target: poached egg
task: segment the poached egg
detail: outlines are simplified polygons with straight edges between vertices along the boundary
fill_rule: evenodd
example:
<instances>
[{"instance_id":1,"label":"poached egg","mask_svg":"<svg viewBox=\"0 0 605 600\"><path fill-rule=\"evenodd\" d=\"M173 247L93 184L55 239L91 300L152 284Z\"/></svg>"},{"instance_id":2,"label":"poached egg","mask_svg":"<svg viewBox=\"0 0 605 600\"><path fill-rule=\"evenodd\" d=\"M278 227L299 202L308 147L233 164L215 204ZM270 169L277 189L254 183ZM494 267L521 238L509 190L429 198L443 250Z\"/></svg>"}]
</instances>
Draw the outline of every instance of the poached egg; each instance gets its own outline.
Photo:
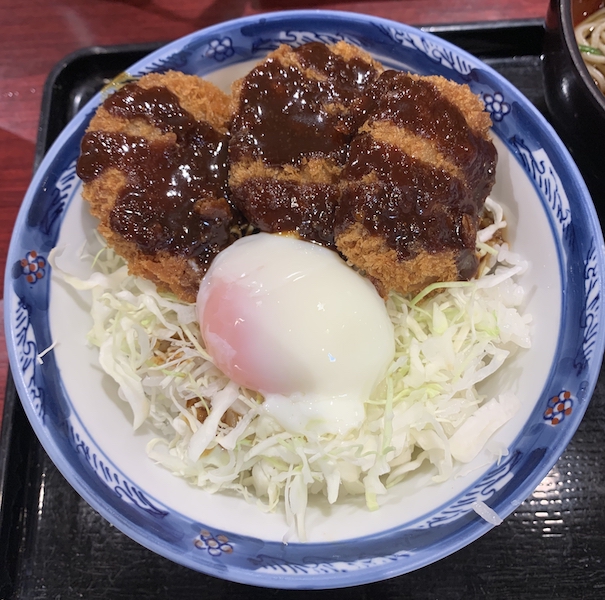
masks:
<instances>
[{"instance_id":1,"label":"poached egg","mask_svg":"<svg viewBox=\"0 0 605 600\"><path fill-rule=\"evenodd\" d=\"M297 434L344 434L361 425L365 416L364 403L384 376L395 351L394 330L383 300L370 282L351 268L332 250L292 237L276 234L258 233L240 239L219 254L202 280L197 299L197 309L203 340L213 361L231 380L264 396L262 410L269 414L287 431Z\"/></svg>"}]
</instances>

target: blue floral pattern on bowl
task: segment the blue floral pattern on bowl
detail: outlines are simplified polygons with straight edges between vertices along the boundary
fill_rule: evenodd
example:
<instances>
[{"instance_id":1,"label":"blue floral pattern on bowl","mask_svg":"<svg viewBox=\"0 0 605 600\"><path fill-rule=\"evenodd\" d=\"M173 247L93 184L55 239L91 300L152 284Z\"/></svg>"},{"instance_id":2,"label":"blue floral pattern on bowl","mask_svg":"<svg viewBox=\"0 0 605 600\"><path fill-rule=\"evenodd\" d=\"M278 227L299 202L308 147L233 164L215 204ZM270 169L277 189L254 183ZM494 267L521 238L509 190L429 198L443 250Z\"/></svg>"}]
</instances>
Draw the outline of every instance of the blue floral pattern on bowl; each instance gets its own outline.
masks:
<instances>
[{"instance_id":1,"label":"blue floral pattern on bowl","mask_svg":"<svg viewBox=\"0 0 605 600\"><path fill-rule=\"evenodd\" d=\"M206 56L214 59L220 62L232 57L234 54L234 50L232 45L232 41L230 37L224 37L219 39L218 38L210 41L206 52Z\"/></svg>"},{"instance_id":2,"label":"blue floral pattern on bowl","mask_svg":"<svg viewBox=\"0 0 605 600\"><path fill-rule=\"evenodd\" d=\"M570 391L564 390L563 389L558 395L554 396L548 400L546 409L544 413L544 419L553 425L557 425L563 422L565 418L570 416L573 411L574 399Z\"/></svg>"},{"instance_id":3,"label":"blue floral pattern on bowl","mask_svg":"<svg viewBox=\"0 0 605 600\"><path fill-rule=\"evenodd\" d=\"M511 105L504 100L504 97L501 92L496 92L493 94L484 94L483 99L487 112L489 112L493 120L498 122L511 112Z\"/></svg>"},{"instance_id":4,"label":"blue floral pattern on bowl","mask_svg":"<svg viewBox=\"0 0 605 600\"><path fill-rule=\"evenodd\" d=\"M23 271L22 272L23 276L28 283L34 284L45 276L47 263L45 257L38 254L35 250L30 250L20 262Z\"/></svg>"},{"instance_id":5,"label":"blue floral pattern on bowl","mask_svg":"<svg viewBox=\"0 0 605 600\"><path fill-rule=\"evenodd\" d=\"M194 541L194 545L201 550L206 550L208 554L214 557L219 557L224 553L231 554L234 550L233 545L229 543L229 538L223 534L214 534L206 530L202 530L199 535Z\"/></svg>"}]
</instances>

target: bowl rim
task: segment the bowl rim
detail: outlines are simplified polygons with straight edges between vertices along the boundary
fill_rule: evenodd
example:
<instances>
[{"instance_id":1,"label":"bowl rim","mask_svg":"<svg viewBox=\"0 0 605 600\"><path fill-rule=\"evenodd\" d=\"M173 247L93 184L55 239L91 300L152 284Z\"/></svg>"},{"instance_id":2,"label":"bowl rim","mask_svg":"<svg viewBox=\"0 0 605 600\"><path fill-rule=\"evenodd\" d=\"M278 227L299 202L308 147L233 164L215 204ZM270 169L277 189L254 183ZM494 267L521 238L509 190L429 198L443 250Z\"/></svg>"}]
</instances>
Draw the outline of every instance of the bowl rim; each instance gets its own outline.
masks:
<instances>
[{"instance_id":1,"label":"bowl rim","mask_svg":"<svg viewBox=\"0 0 605 600\"><path fill-rule=\"evenodd\" d=\"M370 16L336 11L301 10L299 11L283 11L235 19L209 28L205 28L167 44L130 67L129 70L134 70L137 66L149 61L154 56L158 56L170 46L179 43L183 43L201 32L218 31L226 25L232 25L236 23L246 23L253 22L259 19L278 18L286 13L290 18L294 15L307 16L318 16L325 15L334 18L347 18L353 20L366 19L398 25L403 29L411 29L432 39L434 35L429 32L422 31L412 26ZM582 178L559 138L551 127L544 121L547 126L545 136L554 144L552 150L558 154L560 159L569 164L569 174L572 179L574 187L579 186L580 196L590 198L584 186ZM472 532L467 532L466 536L461 536L456 544L449 545L440 552L435 552L430 561L416 566L418 568L452 553L476 539L488 531L491 527L489 523L481 521ZM325 587L343 587L363 583L367 583L401 574L409 571L401 571L394 563L391 569L384 565L380 568L370 570L379 577L363 578L363 581L344 582L340 581L336 584L333 583ZM234 577L233 571L228 578L225 573L218 572L212 573L205 569L179 561L175 554L165 554L155 549L154 551L189 567L217 576L223 576L227 579L255 585L265 585L257 579L253 582L249 577L245 578ZM122 523L121 515L114 514L101 501L93 503L86 499L96 510L109 520L110 512L114 518L110 520L115 524ZM590 210L590 206L582 205L582 211L588 211L584 216L595 228L595 234L599 237L599 243L601 250L603 246L602 235L596 227L598 223L594 210ZM467 52L444 40L439 40L440 44L447 48L451 48L462 55L472 58L472 62L479 62L488 69L491 74L495 73L498 78L503 78L477 58L473 57ZM32 187L35 182L40 183L51 162L44 160L32 182ZM287 582L272 580L273 585L267 584L268 587L301 587L305 589L310 589L303 586L293 585L294 581ZM129 536L145 546L150 547L141 536L132 535L133 527L126 527ZM12 323L9 317L9 311L5 311L5 317L7 333L12 333ZM6 279L7 289L12 289L9 268L11 262L7 261ZM25 208L29 208L24 205L18 218L18 223L22 229L25 216ZM568 431L563 434L565 446L575 431L574 427L572 432ZM533 115L538 115L537 111L526 98L529 112ZM65 134L69 129L69 125L55 144L61 140L65 141L69 136ZM9 352L9 357L15 366L14 347L10 346L13 352ZM512 84L506 82L518 95L523 96ZM588 402L580 406L581 418ZM601 331L599 341L602 348L604 331ZM603 276L603 266L602 263L599 267L599 276ZM544 465L539 471L546 472L548 471ZM516 508L512 506L506 516ZM531 487L526 480L524 487ZM25 198L30 199L30 190ZM94 100L93 98L87 106L90 106ZM334 575L332 579L339 579ZM593 392L590 388L589 395ZM598 360L600 365L600 356Z\"/></svg>"}]
</instances>

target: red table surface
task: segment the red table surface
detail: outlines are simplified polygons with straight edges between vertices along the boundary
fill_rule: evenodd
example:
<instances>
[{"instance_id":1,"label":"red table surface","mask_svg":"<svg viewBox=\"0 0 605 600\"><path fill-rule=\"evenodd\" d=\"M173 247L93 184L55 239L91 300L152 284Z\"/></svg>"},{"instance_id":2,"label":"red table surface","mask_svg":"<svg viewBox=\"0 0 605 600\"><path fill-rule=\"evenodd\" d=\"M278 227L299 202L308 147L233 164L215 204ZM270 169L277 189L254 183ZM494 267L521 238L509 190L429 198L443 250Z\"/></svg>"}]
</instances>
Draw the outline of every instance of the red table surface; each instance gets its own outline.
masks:
<instances>
[{"instance_id":1,"label":"red table surface","mask_svg":"<svg viewBox=\"0 0 605 600\"><path fill-rule=\"evenodd\" d=\"M0 0L0 204L0 270L4 273L9 243L15 219L31 178L43 86L47 76L56 63L69 53L88 46L168 41L221 21L242 16L287 9L316 8L350 11L370 14L413 25L440 24L542 18L546 12L548 0L386 0L335 3L319 0L179 0L18 0ZM0 324L0 421L2 417L8 361L2 320Z\"/></svg>"}]
</instances>

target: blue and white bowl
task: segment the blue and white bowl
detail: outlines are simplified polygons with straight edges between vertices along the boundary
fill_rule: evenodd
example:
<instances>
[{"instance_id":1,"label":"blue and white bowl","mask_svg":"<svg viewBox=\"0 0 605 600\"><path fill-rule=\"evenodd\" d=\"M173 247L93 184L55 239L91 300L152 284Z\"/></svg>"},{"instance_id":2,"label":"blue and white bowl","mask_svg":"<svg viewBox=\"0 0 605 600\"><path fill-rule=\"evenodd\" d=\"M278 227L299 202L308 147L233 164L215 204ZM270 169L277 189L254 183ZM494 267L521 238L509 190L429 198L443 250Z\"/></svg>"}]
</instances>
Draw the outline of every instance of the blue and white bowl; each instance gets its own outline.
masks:
<instances>
[{"instance_id":1,"label":"blue and white bowl","mask_svg":"<svg viewBox=\"0 0 605 600\"><path fill-rule=\"evenodd\" d=\"M603 240L592 202L574 164L552 128L512 85L480 61L442 40L405 25L364 15L318 11L291 11L244 18L214 26L169 44L133 66L127 73L133 76L173 69L204 76L224 88L282 42L296 46L309 41L335 42L343 39L366 50L389 67L442 76L470 86L482 98L491 114L499 160L494 197L506 207L511 247L531 264L520 280L527 293L526 311L534 316L532 349L518 353L504 373L490 383L495 391L504 383L520 397L522 409L495 437L509 452L500 462L481 466L442 484L424 485L414 478L393 488L379 511L369 512L362 501L310 507L307 526L309 542L284 544L285 522L282 514L265 514L241 498L203 493L150 462L144 450L151 431L132 432L130 417L117 397L116 388L100 370L96 351L85 344L90 323L85 292L80 295L52 274L48 261L49 251L56 245L79 249L95 227L83 203L75 171L80 139L102 97L96 96L68 125L39 167L19 214L8 256L5 291L6 328L11 367L23 405L41 443L71 485L111 523L148 548L183 565L222 578L255 585L282 588L330 588L362 584L406 573L439 559L472 542L512 512L535 489L563 451L584 414L599 373L605 339L602 286L604 274ZM491 507L484 519L473 507Z\"/></svg>"}]
</instances>

